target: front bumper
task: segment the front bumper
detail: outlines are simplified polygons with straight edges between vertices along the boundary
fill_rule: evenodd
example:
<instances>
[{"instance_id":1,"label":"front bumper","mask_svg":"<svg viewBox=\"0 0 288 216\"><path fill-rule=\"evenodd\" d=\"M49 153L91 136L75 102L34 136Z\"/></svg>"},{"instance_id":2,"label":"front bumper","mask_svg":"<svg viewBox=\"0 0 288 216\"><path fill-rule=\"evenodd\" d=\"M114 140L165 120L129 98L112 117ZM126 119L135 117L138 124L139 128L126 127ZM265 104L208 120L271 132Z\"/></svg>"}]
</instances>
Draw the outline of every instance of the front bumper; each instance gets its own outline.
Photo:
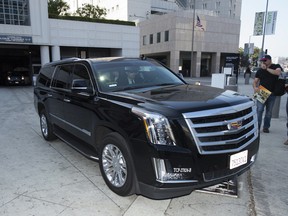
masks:
<instances>
[{"instance_id":1,"label":"front bumper","mask_svg":"<svg viewBox=\"0 0 288 216\"><path fill-rule=\"evenodd\" d=\"M189 151L180 151L176 152L171 148L164 150L157 149L158 157L154 155L151 161L151 166L152 172L147 176L147 169L144 176L138 173L138 179L139 183L138 188L138 193L153 199L165 199L190 194L193 190L214 185L233 178L240 175L249 169L256 159L259 146L259 137L248 146L239 152L248 151L247 163L233 169L229 169L230 156L238 152L215 155L206 155L194 154ZM164 178L159 178L159 173L163 174ZM148 168L147 163L144 169Z\"/></svg>"}]
</instances>

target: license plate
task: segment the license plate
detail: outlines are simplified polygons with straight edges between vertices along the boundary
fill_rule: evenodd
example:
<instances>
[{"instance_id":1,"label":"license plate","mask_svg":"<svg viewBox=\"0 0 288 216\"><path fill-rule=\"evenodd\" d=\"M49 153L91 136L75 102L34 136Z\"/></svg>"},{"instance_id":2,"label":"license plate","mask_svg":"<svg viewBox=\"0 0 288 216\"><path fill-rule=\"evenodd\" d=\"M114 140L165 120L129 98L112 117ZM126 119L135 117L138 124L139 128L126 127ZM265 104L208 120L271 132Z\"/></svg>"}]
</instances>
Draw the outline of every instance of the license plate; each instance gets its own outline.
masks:
<instances>
[{"instance_id":1,"label":"license plate","mask_svg":"<svg viewBox=\"0 0 288 216\"><path fill-rule=\"evenodd\" d=\"M248 150L247 150L231 155L230 158L230 169L233 169L238 167L242 165L247 163L248 154Z\"/></svg>"}]
</instances>

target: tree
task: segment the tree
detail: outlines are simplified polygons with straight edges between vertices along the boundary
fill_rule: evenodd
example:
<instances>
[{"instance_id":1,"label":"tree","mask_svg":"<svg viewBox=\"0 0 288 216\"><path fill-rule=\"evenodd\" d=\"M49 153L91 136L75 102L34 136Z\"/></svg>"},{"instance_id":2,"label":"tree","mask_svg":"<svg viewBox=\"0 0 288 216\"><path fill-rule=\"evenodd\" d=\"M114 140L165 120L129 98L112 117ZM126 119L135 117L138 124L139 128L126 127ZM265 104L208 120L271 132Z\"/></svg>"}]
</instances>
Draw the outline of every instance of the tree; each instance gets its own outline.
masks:
<instances>
[{"instance_id":1,"label":"tree","mask_svg":"<svg viewBox=\"0 0 288 216\"><path fill-rule=\"evenodd\" d=\"M246 67L250 65L250 64L254 66L257 66L257 62L259 57L260 52L260 48L256 47L254 47L254 51L252 55L251 53L250 56L246 55L244 55L244 50L241 46L239 49L240 59L240 63L242 67Z\"/></svg>"},{"instance_id":2,"label":"tree","mask_svg":"<svg viewBox=\"0 0 288 216\"><path fill-rule=\"evenodd\" d=\"M95 6L91 4L83 4L81 8L78 8L75 13L81 17L96 18L101 18L101 17L106 15L107 14L106 9L102 8L98 7L100 6Z\"/></svg>"},{"instance_id":3,"label":"tree","mask_svg":"<svg viewBox=\"0 0 288 216\"><path fill-rule=\"evenodd\" d=\"M48 13L54 15L62 16L66 16L70 14L67 12L70 8L68 4L62 0L48 0Z\"/></svg>"}]
</instances>

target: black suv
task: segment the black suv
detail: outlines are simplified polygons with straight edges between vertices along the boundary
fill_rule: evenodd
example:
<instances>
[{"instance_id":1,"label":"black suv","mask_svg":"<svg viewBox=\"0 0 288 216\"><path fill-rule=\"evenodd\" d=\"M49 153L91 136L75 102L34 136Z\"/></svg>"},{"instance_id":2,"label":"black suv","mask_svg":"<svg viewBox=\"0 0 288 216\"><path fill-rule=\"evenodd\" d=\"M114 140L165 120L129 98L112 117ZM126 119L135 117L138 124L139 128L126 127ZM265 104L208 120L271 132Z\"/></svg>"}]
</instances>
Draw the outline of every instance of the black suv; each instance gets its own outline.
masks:
<instances>
[{"instance_id":1,"label":"black suv","mask_svg":"<svg viewBox=\"0 0 288 216\"><path fill-rule=\"evenodd\" d=\"M247 170L255 161L259 145L259 137L255 104L249 97L241 95L235 92L206 86L188 84L165 66L151 59L113 57L115 58L83 59L73 58L50 63L43 66L39 74L34 91L34 101L36 110L40 117L40 124L43 137L47 140L51 140L57 137L64 141L88 158L98 161L103 178L110 189L119 195L125 196L136 193L155 199L164 199L189 194L192 190L216 184L225 180L231 179Z\"/></svg>"}]
</instances>

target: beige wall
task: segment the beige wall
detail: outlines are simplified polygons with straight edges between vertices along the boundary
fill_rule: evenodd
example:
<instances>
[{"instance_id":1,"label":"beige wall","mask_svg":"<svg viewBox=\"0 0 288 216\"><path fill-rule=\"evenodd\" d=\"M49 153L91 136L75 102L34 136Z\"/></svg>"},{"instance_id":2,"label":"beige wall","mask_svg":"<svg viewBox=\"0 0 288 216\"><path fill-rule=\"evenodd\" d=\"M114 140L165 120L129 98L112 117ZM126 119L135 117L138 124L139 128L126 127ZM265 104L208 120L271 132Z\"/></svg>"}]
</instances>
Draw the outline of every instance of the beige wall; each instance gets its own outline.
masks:
<instances>
[{"instance_id":1,"label":"beige wall","mask_svg":"<svg viewBox=\"0 0 288 216\"><path fill-rule=\"evenodd\" d=\"M177 53L184 52L191 52L192 48L193 17L193 13L183 11L154 17L148 20L139 23L140 31L140 53L146 55L150 55L167 52L171 53L170 58L176 58L174 59L170 59L171 65L169 65L174 72L178 71L179 63L181 60ZM194 27L194 39L193 48L194 52L193 56L195 68L196 71L193 71L194 76L198 77L200 75L201 53L211 53L212 59L211 73L219 72L220 58L221 53L238 53L240 28L240 20L201 14L201 11L196 11L196 13L199 17L204 28L204 30L198 27ZM169 41L164 42L164 32L169 30ZM161 32L161 42L157 44L157 32ZM143 38L144 34L148 40L148 44L143 46ZM149 40L150 34L153 34L153 44L149 44Z\"/></svg>"}]
</instances>

